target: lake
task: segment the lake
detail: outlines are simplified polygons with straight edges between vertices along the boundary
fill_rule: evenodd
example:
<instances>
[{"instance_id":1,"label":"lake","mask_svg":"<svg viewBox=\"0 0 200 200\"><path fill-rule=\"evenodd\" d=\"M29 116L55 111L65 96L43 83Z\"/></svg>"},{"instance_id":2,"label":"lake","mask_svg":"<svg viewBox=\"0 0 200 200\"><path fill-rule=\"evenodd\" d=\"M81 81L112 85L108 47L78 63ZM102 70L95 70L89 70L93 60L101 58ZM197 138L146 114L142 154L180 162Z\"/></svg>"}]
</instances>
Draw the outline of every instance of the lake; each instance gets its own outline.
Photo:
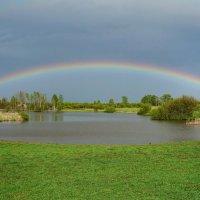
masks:
<instances>
[{"instance_id":1,"label":"lake","mask_svg":"<svg viewBox=\"0 0 200 200\"><path fill-rule=\"evenodd\" d=\"M30 121L21 123L11 122L13 123L0 123L0 140L21 141L35 142L56 143L79 144L143 144L167 142L172 142L192 140L200 140L200 126L188 126L181 122L152 121L149 117L140 116L132 114L117 114L95 113L72 113L68 112L62 113L47 112L45 113L30 113Z\"/></svg>"}]
</instances>

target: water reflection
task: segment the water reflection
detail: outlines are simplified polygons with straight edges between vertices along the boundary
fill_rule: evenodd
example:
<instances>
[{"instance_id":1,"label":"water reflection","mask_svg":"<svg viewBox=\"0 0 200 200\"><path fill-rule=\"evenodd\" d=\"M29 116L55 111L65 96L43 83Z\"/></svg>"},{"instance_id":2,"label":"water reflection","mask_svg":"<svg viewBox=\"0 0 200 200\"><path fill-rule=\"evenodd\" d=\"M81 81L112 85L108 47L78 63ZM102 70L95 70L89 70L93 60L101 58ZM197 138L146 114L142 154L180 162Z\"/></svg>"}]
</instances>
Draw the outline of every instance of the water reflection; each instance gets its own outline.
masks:
<instances>
[{"instance_id":1,"label":"water reflection","mask_svg":"<svg viewBox=\"0 0 200 200\"><path fill-rule=\"evenodd\" d=\"M33 121L40 122L45 122L43 121L50 122L63 122L64 120L64 113L62 112L47 112L43 113L37 112L39 113L31 113L29 114L30 120L32 123Z\"/></svg>"},{"instance_id":2,"label":"water reflection","mask_svg":"<svg viewBox=\"0 0 200 200\"><path fill-rule=\"evenodd\" d=\"M135 115L121 114L88 113L65 113L48 112L44 113L30 113L30 122L18 124L16 123L11 123L7 124L3 123L0 124L0 139L3 140L30 141L49 142L56 143L101 144L139 144L154 143L190 140L200 140L200 126L188 126L181 122L173 122L153 121L148 117L144 117Z\"/></svg>"},{"instance_id":3,"label":"water reflection","mask_svg":"<svg viewBox=\"0 0 200 200\"><path fill-rule=\"evenodd\" d=\"M51 116L52 116L52 117L51 121L58 122L63 122L64 120L64 113L62 112L57 113L59 112L53 112Z\"/></svg>"}]
</instances>

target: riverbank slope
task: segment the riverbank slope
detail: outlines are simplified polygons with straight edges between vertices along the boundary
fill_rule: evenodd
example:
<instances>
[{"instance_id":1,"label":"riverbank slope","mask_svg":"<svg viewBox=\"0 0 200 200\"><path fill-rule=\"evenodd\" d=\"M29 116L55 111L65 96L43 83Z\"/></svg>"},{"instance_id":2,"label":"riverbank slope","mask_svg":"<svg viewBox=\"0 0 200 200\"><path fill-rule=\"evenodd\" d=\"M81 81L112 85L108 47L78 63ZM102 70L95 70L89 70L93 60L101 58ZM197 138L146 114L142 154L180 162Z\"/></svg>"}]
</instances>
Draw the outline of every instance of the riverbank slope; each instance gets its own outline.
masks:
<instances>
[{"instance_id":1,"label":"riverbank slope","mask_svg":"<svg viewBox=\"0 0 200 200\"><path fill-rule=\"evenodd\" d=\"M199 175L200 167L199 163L200 159L200 141L150 145L64 145L6 142L1 141L0 144L0 164L1 174L0 178L1 188L0 199L44 199L139 199L199 199L200 195L200 182Z\"/></svg>"},{"instance_id":2,"label":"riverbank slope","mask_svg":"<svg viewBox=\"0 0 200 200\"><path fill-rule=\"evenodd\" d=\"M19 113L15 112L14 113L8 112L0 112L0 122L8 121L6 122L13 121L19 121L19 122L23 121L23 119L21 115Z\"/></svg>"}]
</instances>

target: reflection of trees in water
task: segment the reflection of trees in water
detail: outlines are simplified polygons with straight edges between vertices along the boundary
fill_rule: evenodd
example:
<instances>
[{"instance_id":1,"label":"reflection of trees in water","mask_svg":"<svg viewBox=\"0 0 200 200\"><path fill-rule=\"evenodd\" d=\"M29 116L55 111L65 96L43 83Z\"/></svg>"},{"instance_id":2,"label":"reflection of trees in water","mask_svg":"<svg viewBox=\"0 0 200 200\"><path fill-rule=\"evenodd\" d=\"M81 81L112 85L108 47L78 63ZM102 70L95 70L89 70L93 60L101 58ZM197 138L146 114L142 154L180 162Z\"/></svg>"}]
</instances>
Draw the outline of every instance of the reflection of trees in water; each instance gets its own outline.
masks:
<instances>
[{"instance_id":1,"label":"reflection of trees in water","mask_svg":"<svg viewBox=\"0 0 200 200\"><path fill-rule=\"evenodd\" d=\"M30 116L30 121L34 121L41 122L45 121L48 122L63 122L64 120L64 114L61 112L43 112L39 113L31 113Z\"/></svg>"},{"instance_id":2,"label":"reflection of trees in water","mask_svg":"<svg viewBox=\"0 0 200 200\"><path fill-rule=\"evenodd\" d=\"M45 121L49 121L49 114L47 113L31 113L30 116L30 121L39 121L40 122Z\"/></svg>"},{"instance_id":3,"label":"reflection of trees in water","mask_svg":"<svg viewBox=\"0 0 200 200\"><path fill-rule=\"evenodd\" d=\"M52 121L57 122L63 122L64 118L64 114L61 112L53 112L52 115Z\"/></svg>"}]
</instances>

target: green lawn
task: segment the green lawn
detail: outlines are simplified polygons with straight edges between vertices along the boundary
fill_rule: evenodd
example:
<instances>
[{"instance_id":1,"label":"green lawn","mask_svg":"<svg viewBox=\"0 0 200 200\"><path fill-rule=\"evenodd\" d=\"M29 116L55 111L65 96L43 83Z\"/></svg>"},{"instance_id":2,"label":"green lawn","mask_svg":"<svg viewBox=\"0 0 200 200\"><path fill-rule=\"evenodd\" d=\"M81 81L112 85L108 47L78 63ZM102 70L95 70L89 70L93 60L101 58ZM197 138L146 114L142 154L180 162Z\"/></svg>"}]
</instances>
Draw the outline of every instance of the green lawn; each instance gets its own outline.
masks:
<instances>
[{"instance_id":1,"label":"green lawn","mask_svg":"<svg viewBox=\"0 0 200 200\"><path fill-rule=\"evenodd\" d=\"M27 200L31 199L46 200L70 199L93 200L97 199L101 200L114 199L124 200L129 199L133 200L142 199L162 199L170 200L174 199L178 200L188 199L186 200L200 199L200 142L188 142L154 145L63 145L22 143L8 142L0 142L0 199L5 200L9 199L14 200Z\"/></svg>"}]
</instances>

